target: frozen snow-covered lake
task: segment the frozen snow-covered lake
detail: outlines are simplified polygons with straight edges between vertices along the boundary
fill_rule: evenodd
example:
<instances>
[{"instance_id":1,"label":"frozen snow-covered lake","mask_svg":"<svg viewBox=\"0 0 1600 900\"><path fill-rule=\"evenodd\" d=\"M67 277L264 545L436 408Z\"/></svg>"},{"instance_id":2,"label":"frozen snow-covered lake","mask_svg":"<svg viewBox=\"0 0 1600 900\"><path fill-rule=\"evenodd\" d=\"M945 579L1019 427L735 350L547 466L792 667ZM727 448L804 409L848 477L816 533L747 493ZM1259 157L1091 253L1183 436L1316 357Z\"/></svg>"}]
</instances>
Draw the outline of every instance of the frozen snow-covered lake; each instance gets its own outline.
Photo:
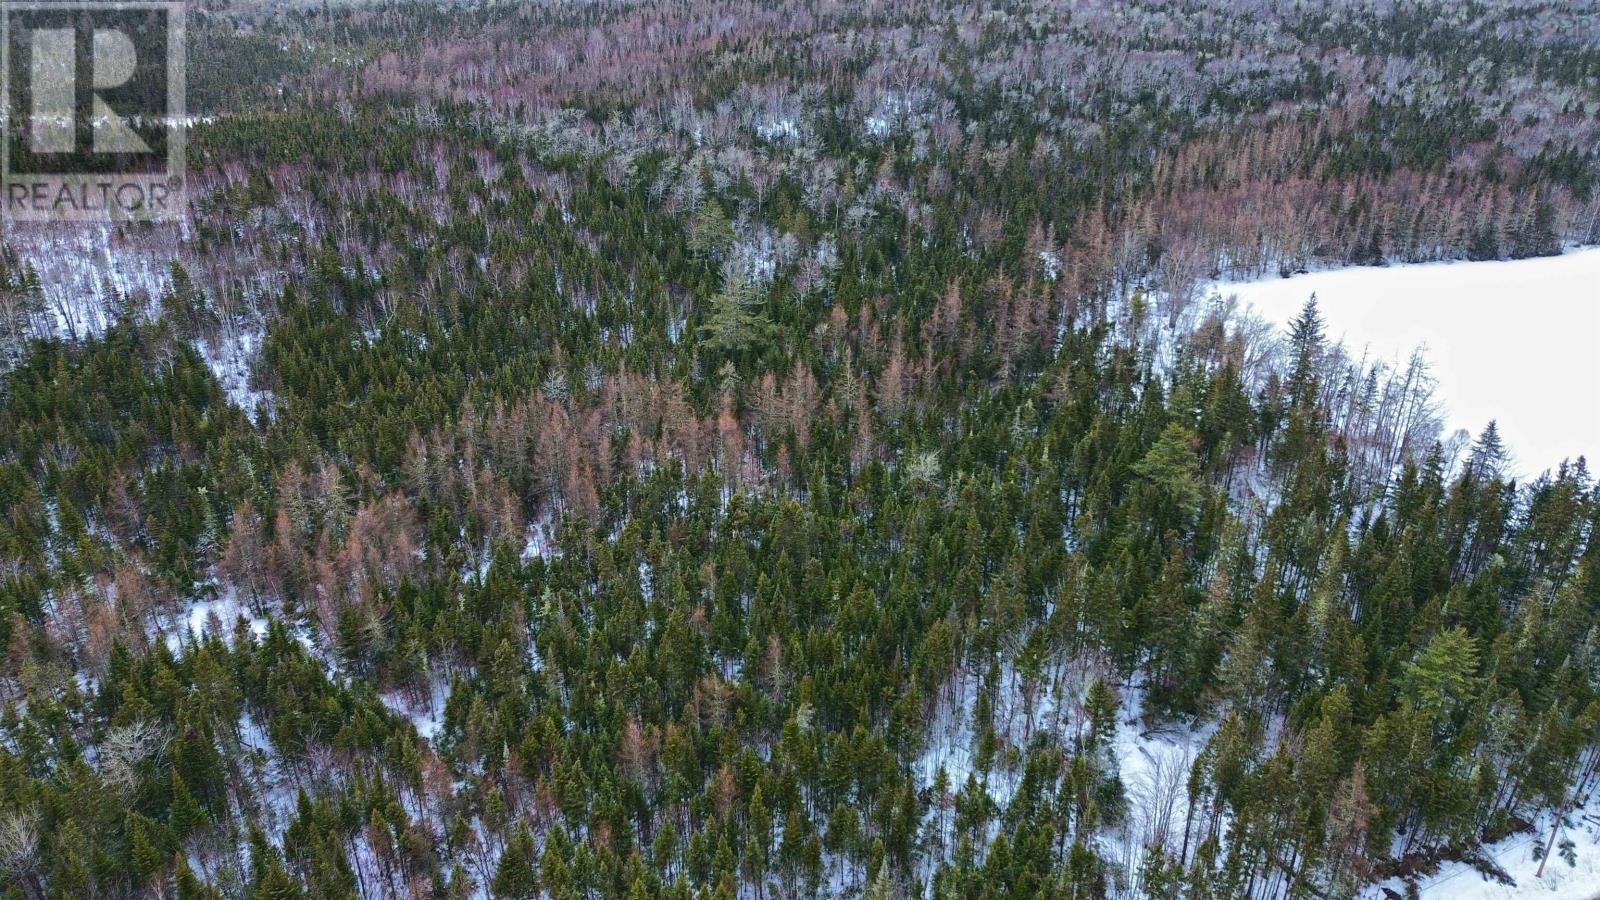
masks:
<instances>
[{"instance_id":1,"label":"frozen snow-covered lake","mask_svg":"<svg viewBox=\"0 0 1600 900\"><path fill-rule=\"evenodd\" d=\"M1438 380L1437 396L1445 405L1445 438L1460 427L1476 436L1490 419L1497 420L1502 438L1513 457L1511 471L1525 477L1553 468L1563 459L1585 455L1593 466L1600 444L1600 248L1586 248L1558 256L1514 261L1465 262L1341 269L1259 281L1217 284L1217 292L1236 295L1269 321L1284 325L1297 315L1310 294L1316 293L1330 339L1342 340L1352 356L1368 355L1402 365L1414 347L1422 346Z\"/></svg>"}]
</instances>

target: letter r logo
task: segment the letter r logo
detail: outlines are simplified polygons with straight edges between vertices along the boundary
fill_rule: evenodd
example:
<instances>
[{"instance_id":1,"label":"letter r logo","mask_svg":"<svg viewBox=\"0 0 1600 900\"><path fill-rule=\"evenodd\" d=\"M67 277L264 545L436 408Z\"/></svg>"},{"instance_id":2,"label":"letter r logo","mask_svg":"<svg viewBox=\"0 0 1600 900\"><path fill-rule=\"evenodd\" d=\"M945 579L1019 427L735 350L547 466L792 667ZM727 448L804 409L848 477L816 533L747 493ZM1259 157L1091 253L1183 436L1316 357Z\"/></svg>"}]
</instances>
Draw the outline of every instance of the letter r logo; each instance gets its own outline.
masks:
<instances>
[{"instance_id":1,"label":"letter r logo","mask_svg":"<svg viewBox=\"0 0 1600 900\"><path fill-rule=\"evenodd\" d=\"M29 144L34 153L73 153L76 148L77 114L77 31L66 28L43 28L32 31L31 64L32 103ZM148 153L151 148L101 96L100 91L118 87L132 79L137 65L137 50L128 35L118 29L92 29L90 62L92 91L91 124L94 153Z\"/></svg>"}]
</instances>

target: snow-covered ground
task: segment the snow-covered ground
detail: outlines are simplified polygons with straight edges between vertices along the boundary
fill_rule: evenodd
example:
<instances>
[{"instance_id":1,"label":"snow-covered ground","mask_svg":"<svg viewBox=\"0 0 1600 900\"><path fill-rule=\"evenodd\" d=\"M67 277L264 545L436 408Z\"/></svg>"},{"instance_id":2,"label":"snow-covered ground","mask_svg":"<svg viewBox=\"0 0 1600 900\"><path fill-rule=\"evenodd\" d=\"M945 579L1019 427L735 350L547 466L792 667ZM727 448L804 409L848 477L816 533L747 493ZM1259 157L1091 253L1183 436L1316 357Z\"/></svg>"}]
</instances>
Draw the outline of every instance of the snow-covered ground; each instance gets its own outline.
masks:
<instances>
[{"instance_id":1,"label":"snow-covered ground","mask_svg":"<svg viewBox=\"0 0 1600 900\"><path fill-rule=\"evenodd\" d=\"M1128 818L1121 841L1108 841L1108 848L1129 873L1137 873L1148 847L1157 846L1175 856L1181 846L1190 804L1187 788L1194 762L1215 731L1215 723L1207 723L1197 730L1172 722L1151 731L1142 726L1142 691L1131 687L1124 691L1112 747L1128 802Z\"/></svg>"},{"instance_id":2,"label":"snow-covered ground","mask_svg":"<svg viewBox=\"0 0 1600 900\"><path fill-rule=\"evenodd\" d=\"M429 696L420 699L408 697L404 691L391 691L380 695L380 700L392 711L409 719L420 737L429 741L435 740L443 727L445 706L449 697L451 686L449 680L441 675L435 675L430 680Z\"/></svg>"},{"instance_id":3,"label":"snow-covered ground","mask_svg":"<svg viewBox=\"0 0 1600 900\"><path fill-rule=\"evenodd\" d=\"M921 788L934 786L942 769L951 795L959 794L970 778L977 779L1001 814L1009 806L1023 778L1019 759L1005 749L1025 747L1037 734L1051 733L1060 746L1069 747L1085 726L1082 717L1084 692L1093 678L1110 676L1101 663L1058 658L1045 667L1041 680L1028 684L1009 662L998 667L991 708L1000 750L987 772L977 766L980 725L973 720L983 680L973 670L964 668L936 705L924 750L911 766ZM1098 852L1117 869L1112 897L1142 897L1138 876L1148 848L1156 845L1176 855L1181 844L1188 806L1187 782L1195 759L1216 729L1213 722L1194 729L1174 722L1147 729L1143 715L1143 692L1137 684L1120 685L1120 705L1109 754L1127 798L1126 820L1117 827L1104 829L1092 839ZM957 844L947 813L937 808L929 812L925 823L935 834L935 856L942 857ZM998 820L990 823L990 839L1000 830ZM937 859L930 859L926 877Z\"/></svg>"},{"instance_id":4,"label":"snow-covered ground","mask_svg":"<svg viewBox=\"0 0 1600 900\"><path fill-rule=\"evenodd\" d=\"M13 229L3 238L22 264L31 265L37 271L50 317L49 326L60 336L79 338L104 331L115 316L117 297L140 295L157 301L171 286L170 264L176 257L180 231L157 232L161 238L138 242L123 237L109 226L53 223Z\"/></svg>"},{"instance_id":5,"label":"snow-covered ground","mask_svg":"<svg viewBox=\"0 0 1600 900\"><path fill-rule=\"evenodd\" d=\"M250 613L232 586L221 584L214 595L197 598L190 603L180 617L163 630L168 649L175 653L180 653L185 642L189 640L199 641L215 631L223 640L231 642L236 622L242 617L246 619L250 630L258 640L267 633L267 620Z\"/></svg>"},{"instance_id":6,"label":"snow-covered ground","mask_svg":"<svg viewBox=\"0 0 1600 900\"><path fill-rule=\"evenodd\" d=\"M251 371L264 339L262 330L241 330L232 334L222 334L213 342L202 340L196 342L198 350L212 371L231 403L253 416L262 408L271 409L271 392L251 388Z\"/></svg>"},{"instance_id":7,"label":"snow-covered ground","mask_svg":"<svg viewBox=\"0 0 1600 900\"><path fill-rule=\"evenodd\" d=\"M1600 896L1600 821L1595 818L1600 809L1600 798L1595 798L1588 807L1568 811L1564 826L1541 877L1535 877L1539 867L1538 855L1549 842L1552 813L1547 811L1536 818L1532 832L1514 835L1484 848L1485 854L1510 877L1511 885L1489 879L1465 862L1454 862L1443 865L1438 872L1417 880L1420 900L1591 900ZM1405 885L1396 878L1368 888L1362 895L1362 900L1385 900L1387 890L1406 897ZM1561 842L1572 841L1573 863L1561 857Z\"/></svg>"},{"instance_id":8,"label":"snow-covered ground","mask_svg":"<svg viewBox=\"0 0 1600 900\"><path fill-rule=\"evenodd\" d=\"M1315 293L1330 337L1343 340L1351 356L1384 359L1402 367L1413 348L1424 346L1446 408L1446 439L1458 428L1477 435L1492 418L1513 457L1510 471L1527 478L1554 467L1564 459L1600 453L1600 248L1585 248L1558 256L1511 261L1465 262L1339 269L1261 281L1220 283L1212 287L1222 296L1235 295L1269 321L1285 325L1298 314L1308 297Z\"/></svg>"}]
</instances>

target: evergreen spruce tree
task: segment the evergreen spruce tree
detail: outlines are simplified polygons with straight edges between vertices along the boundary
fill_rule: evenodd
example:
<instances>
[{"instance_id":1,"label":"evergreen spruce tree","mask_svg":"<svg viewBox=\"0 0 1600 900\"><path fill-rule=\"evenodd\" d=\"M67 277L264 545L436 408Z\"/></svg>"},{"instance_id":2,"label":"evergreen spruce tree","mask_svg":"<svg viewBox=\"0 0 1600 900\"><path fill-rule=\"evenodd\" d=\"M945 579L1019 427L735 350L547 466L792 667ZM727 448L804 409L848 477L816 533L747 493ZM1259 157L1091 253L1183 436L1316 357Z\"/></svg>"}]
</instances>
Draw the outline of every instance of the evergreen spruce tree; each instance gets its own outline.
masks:
<instances>
[{"instance_id":1,"label":"evergreen spruce tree","mask_svg":"<svg viewBox=\"0 0 1600 900\"><path fill-rule=\"evenodd\" d=\"M768 338L772 330L772 325L763 312L756 285L741 274L730 273L724 277L724 286L712 299L703 332L704 338L703 345L712 352L735 354L761 346Z\"/></svg>"}]
</instances>

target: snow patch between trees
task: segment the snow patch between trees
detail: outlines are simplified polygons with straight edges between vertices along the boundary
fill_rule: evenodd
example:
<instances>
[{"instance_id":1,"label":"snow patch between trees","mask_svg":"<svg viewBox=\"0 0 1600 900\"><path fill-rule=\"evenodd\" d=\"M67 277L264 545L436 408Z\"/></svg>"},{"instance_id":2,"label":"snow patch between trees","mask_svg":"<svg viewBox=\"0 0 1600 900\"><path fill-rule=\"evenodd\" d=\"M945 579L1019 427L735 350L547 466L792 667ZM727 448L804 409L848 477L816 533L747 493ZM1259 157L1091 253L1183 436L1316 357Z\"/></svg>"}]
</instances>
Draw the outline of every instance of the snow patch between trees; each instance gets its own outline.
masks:
<instances>
[{"instance_id":1,"label":"snow patch between trees","mask_svg":"<svg viewBox=\"0 0 1600 900\"><path fill-rule=\"evenodd\" d=\"M233 587L224 583L218 585L216 593L193 602L185 610L180 621L164 635L168 648L177 655L187 640L200 641L214 632L225 641L231 641L236 623L241 618L245 619L256 640L262 639L267 633L268 624L266 619L248 614Z\"/></svg>"},{"instance_id":2,"label":"snow patch between trees","mask_svg":"<svg viewBox=\"0 0 1600 900\"><path fill-rule=\"evenodd\" d=\"M1600 818L1600 800L1592 796L1586 806L1566 811L1565 824L1541 876L1537 877L1541 854L1548 843L1554 814L1547 810L1537 817L1531 832L1517 834L1482 848L1483 857L1500 867L1513 883L1505 884L1491 879L1466 862L1446 862L1437 873L1417 880L1420 900L1590 900L1600 896ZM1407 896L1405 883L1399 879L1391 879L1368 887L1361 895L1361 900L1387 900L1390 892L1399 897ZM1561 846L1564 841L1572 841L1573 863L1562 858Z\"/></svg>"},{"instance_id":3,"label":"snow patch between trees","mask_svg":"<svg viewBox=\"0 0 1600 900\"><path fill-rule=\"evenodd\" d=\"M213 373L231 403L253 417L262 408L270 410L271 392L252 388L251 370L264 339L264 333L251 330L244 330L225 336L213 343L203 340L196 341L197 349Z\"/></svg>"}]
</instances>

